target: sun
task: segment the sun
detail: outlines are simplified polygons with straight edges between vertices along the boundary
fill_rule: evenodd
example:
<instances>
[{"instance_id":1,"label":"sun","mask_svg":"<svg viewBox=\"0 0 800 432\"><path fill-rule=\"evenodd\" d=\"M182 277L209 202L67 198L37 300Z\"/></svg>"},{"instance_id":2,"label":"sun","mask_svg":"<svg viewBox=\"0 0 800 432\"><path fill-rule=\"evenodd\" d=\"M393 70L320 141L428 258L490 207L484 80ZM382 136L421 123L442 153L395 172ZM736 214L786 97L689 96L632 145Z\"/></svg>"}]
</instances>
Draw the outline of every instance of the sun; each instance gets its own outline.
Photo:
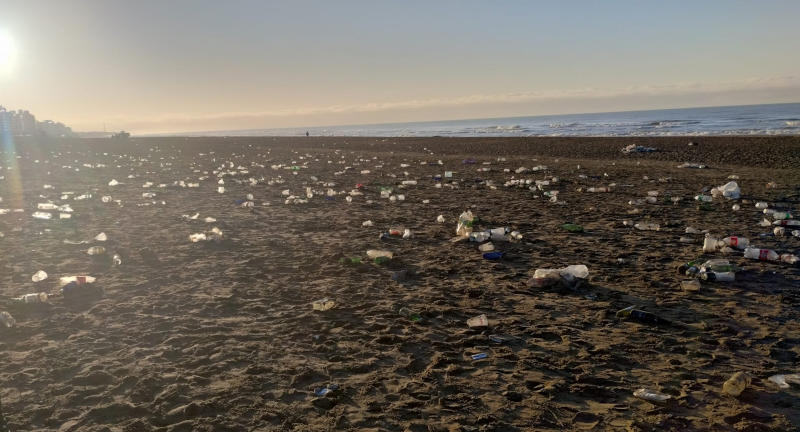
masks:
<instances>
[{"instance_id":1,"label":"sun","mask_svg":"<svg viewBox=\"0 0 800 432\"><path fill-rule=\"evenodd\" d=\"M10 70L14 62L14 58L16 54L16 48L14 41L10 35L0 30L0 71L6 71Z\"/></svg>"}]
</instances>

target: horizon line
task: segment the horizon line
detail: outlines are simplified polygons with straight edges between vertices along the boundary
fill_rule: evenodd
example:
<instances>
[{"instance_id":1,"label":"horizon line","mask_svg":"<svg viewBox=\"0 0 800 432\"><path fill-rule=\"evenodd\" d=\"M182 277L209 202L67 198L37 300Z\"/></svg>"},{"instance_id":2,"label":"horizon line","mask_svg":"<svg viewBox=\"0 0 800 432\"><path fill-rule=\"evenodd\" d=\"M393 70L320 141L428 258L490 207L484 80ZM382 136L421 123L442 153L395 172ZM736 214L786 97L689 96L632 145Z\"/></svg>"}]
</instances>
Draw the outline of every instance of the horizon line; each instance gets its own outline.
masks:
<instances>
[{"instance_id":1,"label":"horizon line","mask_svg":"<svg viewBox=\"0 0 800 432\"><path fill-rule=\"evenodd\" d=\"M241 132L265 130L293 130L366 126L377 126L411 124L425 124L445 122L484 120L507 119L537 118L554 116L605 114L666 111L688 109L704 109L734 107L765 106L800 104L800 100L795 102L759 103L753 104L719 105L686 106L638 110L622 110L575 112L563 112L547 114L488 117L453 118L433 120L371 123L354 123L288 127L274 127L231 129L222 129L148 133L138 134L131 132L131 137L161 137L165 136L190 137L194 134L211 134L220 133L221 135L205 135L209 136L220 136L225 132ZM75 134L112 134L116 132L94 131L76 131ZM287 136L285 135L253 135L257 136Z\"/></svg>"}]
</instances>

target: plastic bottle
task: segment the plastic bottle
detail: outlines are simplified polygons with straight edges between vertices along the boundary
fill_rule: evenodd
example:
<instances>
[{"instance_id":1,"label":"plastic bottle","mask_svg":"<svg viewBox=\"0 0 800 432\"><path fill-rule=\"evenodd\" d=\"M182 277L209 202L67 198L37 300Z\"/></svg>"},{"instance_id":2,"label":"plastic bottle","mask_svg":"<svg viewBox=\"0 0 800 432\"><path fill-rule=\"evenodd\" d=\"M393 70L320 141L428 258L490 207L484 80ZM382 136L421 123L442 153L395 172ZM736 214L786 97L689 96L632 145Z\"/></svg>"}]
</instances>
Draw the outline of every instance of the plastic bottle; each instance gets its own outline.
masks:
<instances>
[{"instance_id":1,"label":"plastic bottle","mask_svg":"<svg viewBox=\"0 0 800 432\"><path fill-rule=\"evenodd\" d=\"M465 211L459 216L457 225L456 234L460 236L467 236L473 231L472 227L475 219L471 211Z\"/></svg>"},{"instance_id":2,"label":"plastic bottle","mask_svg":"<svg viewBox=\"0 0 800 432\"><path fill-rule=\"evenodd\" d=\"M781 257L775 251L768 249L763 249L747 247L744 252L744 257L751 259L775 261Z\"/></svg>"},{"instance_id":3,"label":"plastic bottle","mask_svg":"<svg viewBox=\"0 0 800 432\"><path fill-rule=\"evenodd\" d=\"M474 242L483 242L489 240L491 237L491 233L487 231L482 231L478 232L473 232L469 234L469 241Z\"/></svg>"},{"instance_id":4,"label":"plastic bottle","mask_svg":"<svg viewBox=\"0 0 800 432\"><path fill-rule=\"evenodd\" d=\"M22 303L28 304L43 303L47 301L48 295L43 292L38 293L34 293L26 294L20 297L13 299L16 301Z\"/></svg>"},{"instance_id":5,"label":"plastic bottle","mask_svg":"<svg viewBox=\"0 0 800 432\"><path fill-rule=\"evenodd\" d=\"M704 202L710 202L714 199L712 198L714 197L707 195L700 194L696 196L693 198L697 201Z\"/></svg>"},{"instance_id":6,"label":"plastic bottle","mask_svg":"<svg viewBox=\"0 0 800 432\"><path fill-rule=\"evenodd\" d=\"M1 324L7 328L11 328L15 326L16 325L16 321L11 314L5 311L0 311L0 324Z\"/></svg>"},{"instance_id":7,"label":"plastic bottle","mask_svg":"<svg viewBox=\"0 0 800 432\"><path fill-rule=\"evenodd\" d=\"M764 202L759 202L755 203L755 208L760 209L765 209L768 207L768 203Z\"/></svg>"},{"instance_id":8,"label":"plastic bottle","mask_svg":"<svg viewBox=\"0 0 800 432\"><path fill-rule=\"evenodd\" d=\"M703 248L703 252L709 253L711 252L715 252L719 243L719 242L716 238L707 235L704 239Z\"/></svg>"},{"instance_id":9,"label":"plastic bottle","mask_svg":"<svg viewBox=\"0 0 800 432\"><path fill-rule=\"evenodd\" d=\"M780 226L800 226L800 220L784 219L786 220L778 220L773 222L773 225Z\"/></svg>"},{"instance_id":10,"label":"plastic bottle","mask_svg":"<svg viewBox=\"0 0 800 432\"><path fill-rule=\"evenodd\" d=\"M681 281L680 285L682 290L684 291L691 292L696 292L700 291L701 287L701 284L695 279L691 279L693 280L687 280Z\"/></svg>"},{"instance_id":11,"label":"plastic bottle","mask_svg":"<svg viewBox=\"0 0 800 432\"><path fill-rule=\"evenodd\" d=\"M731 282L735 281L735 272L704 272L699 275L704 280L710 282Z\"/></svg>"},{"instance_id":12,"label":"plastic bottle","mask_svg":"<svg viewBox=\"0 0 800 432\"><path fill-rule=\"evenodd\" d=\"M638 223L634 225L634 227L639 230L645 230L660 231L660 225L655 223Z\"/></svg>"},{"instance_id":13,"label":"plastic bottle","mask_svg":"<svg viewBox=\"0 0 800 432\"><path fill-rule=\"evenodd\" d=\"M481 314L481 315L474 317L468 319L467 322L468 327L472 328L473 327L485 327L489 325L489 322L487 317L485 314Z\"/></svg>"},{"instance_id":14,"label":"plastic bottle","mask_svg":"<svg viewBox=\"0 0 800 432\"><path fill-rule=\"evenodd\" d=\"M633 392L634 397L656 403L664 403L670 399L671 399L671 396L648 389L644 388L641 388Z\"/></svg>"},{"instance_id":15,"label":"plastic bottle","mask_svg":"<svg viewBox=\"0 0 800 432\"><path fill-rule=\"evenodd\" d=\"M320 311L326 311L333 308L335 306L335 302L326 298L325 298L312 302L312 306L313 310Z\"/></svg>"},{"instance_id":16,"label":"plastic bottle","mask_svg":"<svg viewBox=\"0 0 800 432\"><path fill-rule=\"evenodd\" d=\"M393 257L393 253L389 251L381 250L369 249L371 250L367 250L366 255L367 253L368 258L373 259L381 258L392 259Z\"/></svg>"},{"instance_id":17,"label":"plastic bottle","mask_svg":"<svg viewBox=\"0 0 800 432\"><path fill-rule=\"evenodd\" d=\"M629 306L617 312L616 315L617 318L625 318L629 320L645 323L652 324L659 324L666 323L666 321L651 313L640 310L635 309L634 306Z\"/></svg>"},{"instance_id":18,"label":"plastic bottle","mask_svg":"<svg viewBox=\"0 0 800 432\"><path fill-rule=\"evenodd\" d=\"M701 263L698 267L701 271L710 272L734 272L738 270L735 265L731 264L729 260L725 259L717 258L719 259L712 259Z\"/></svg>"},{"instance_id":19,"label":"plastic bottle","mask_svg":"<svg viewBox=\"0 0 800 432\"><path fill-rule=\"evenodd\" d=\"M487 242L482 244L478 246L478 248L480 252L490 252L495 250L494 246L491 242Z\"/></svg>"},{"instance_id":20,"label":"plastic bottle","mask_svg":"<svg viewBox=\"0 0 800 432\"><path fill-rule=\"evenodd\" d=\"M106 249L102 246L95 246L91 247L87 250L87 254L94 256L98 255L102 255L106 253Z\"/></svg>"},{"instance_id":21,"label":"plastic bottle","mask_svg":"<svg viewBox=\"0 0 800 432\"><path fill-rule=\"evenodd\" d=\"M740 395L744 390L751 382L751 378L746 374L742 372L737 372L728 379L728 380L724 382L723 387L723 392L728 395L736 397Z\"/></svg>"},{"instance_id":22,"label":"plastic bottle","mask_svg":"<svg viewBox=\"0 0 800 432\"><path fill-rule=\"evenodd\" d=\"M507 240L506 235L510 230L509 229L505 227L500 227L502 228L494 228L489 230L490 238L492 240L498 241L502 241Z\"/></svg>"},{"instance_id":23,"label":"plastic bottle","mask_svg":"<svg viewBox=\"0 0 800 432\"><path fill-rule=\"evenodd\" d=\"M594 193L602 193L611 192L611 188L603 186L604 187L591 187L587 189L587 192Z\"/></svg>"},{"instance_id":24,"label":"plastic bottle","mask_svg":"<svg viewBox=\"0 0 800 432\"><path fill-rule=\"evenodd\" d=\"M744 249L748 247L749 243L748 239L746 238L731 236L732 237L727 237L720 240L719 243L739 249Z\"/></svg>"},{"instance_id":25,"label":"plastic bottle","mask_svg":"<svg viewBox=\"0 0 800 432\"><path fill-rule=\"evenodd\" d=\"M777 211L772 213L772 215L773 219L777 220L788 219L792 219L793 216L788 212L779 212Z\"/></svg>"}]
</instances>

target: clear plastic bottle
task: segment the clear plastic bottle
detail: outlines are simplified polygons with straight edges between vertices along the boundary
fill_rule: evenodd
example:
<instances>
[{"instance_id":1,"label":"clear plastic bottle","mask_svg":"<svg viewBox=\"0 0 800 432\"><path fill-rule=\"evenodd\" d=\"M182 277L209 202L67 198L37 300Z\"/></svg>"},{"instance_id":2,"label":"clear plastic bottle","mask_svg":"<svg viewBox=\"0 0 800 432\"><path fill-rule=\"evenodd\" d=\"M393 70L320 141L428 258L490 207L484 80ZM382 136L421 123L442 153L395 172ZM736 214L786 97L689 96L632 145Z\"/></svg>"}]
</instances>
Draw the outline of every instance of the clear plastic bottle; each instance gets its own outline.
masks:
<instances>
[{"instance_id":1,"label":"clear plastic bottle","mask_svg":"<svg viewBox=\"0 0 800 432\"><path fill-rule=\"evenodd\" d=\"M755 203L755 208L760 209L765 209L768 207L768 203L764 202L759 202Z\"/></svg>"},{"instance_id":2,"label":"clear plastic bottle","mask_svg":"<svg viewBox=\"0 0 800 432\"><path fill-rule=\"evenodd\" d=\"M20 297L13 299L21 303L29 304L42 303L46 302L48 298L47 294L43 292L38 293L34 293L26 294Z\"/></svg>"},{"instance_id":3,"label":"clear plastic bottle","mask_svg":"<svg viewBox=\"0 0 800 432\"><path fill-rule=\"evenodd\" d=\"M788 219L792 219L793 216L788 212L782 212L776 211L772 213L772 215L773 219L777 220Z\"/></svg>"},{"instance_id":4,"label":"clear plastic bottle","mask_svg":"<svg viewBox=\"0 0 800 432\"><path fill-rule=\"evenodd\" d=\"M98 255L102 255L106 253L106 249L102 246L95 246L91 247L87 250L87 254L94 256Z\"/></svg>"},{"instance_id":5,"label":"clear plastic bottle","mask_svg":"<svg viewBox=\"0 0 800 432\"><path fill-rule=\"evenodd\" d=\"M703 248L703 252L709 253L712 252L716 252L719 241L715 238L707 235L704 239Z\"/></svg>"},{"instance_id":6,"label":"clear plastic bottle","mask_svg":"<svg viewBox=\"0 0 800 432\"><path fill-rule=\"evenodd\" d=\"M393 253L389 251L381 250L369 249L366 253L369 259L383 258L392 259L393 257Z\"/></svg>"},{"instance_id":7,"label":"clear plastic bottle","mask_svg":"<svg viewBox=\"0 0 800 432\"><path fill-rule=\"evenodd\" d=\"M16 325L16 321L11 314L5 311L0 311L0 324L1 324L7 328L11 328L15 326Z\"/></svg>"},{"instance_id":8,"label":"clear plastic bottle","mask_svg":"<svg viewBox=\"0 0 800 432\"><path fill-rule=\"evenodd\" d=\"M764 249L747 247L744 252L744 256L745 258L761 260L777 261L780 257L775 251L768 249Z\"/></svg>"},{"instance_id":9,"label":"clear plastic bottle","mask_svg":"<svg viewBox=\"0 0 800 432\"><path fill-rule=\"evenodd\" d=\"M731 236L732 237L727 237L718 241L724 245L737 248L738 249L743 249L747 248L749 244L749 240L746 238Z\"/></svg>"},{"instance_id":10,"label":"clear plastic bottle","mask_svg":"<svg viewBox=\"0 0 800 432\"><path fill-rule=\"evenodd\" d=\"M695 196L694 199L701 202L710 202L714 199L713 198L712 196L700 194L700 195Z\"/></svg>"},{"instance_id":11,"label":"clear plastic bottle","mask_svg":"<svg viewBox=\"0 0 800 432\"><path fill-rule=\"evenodd\" d=\"M639 230L646 230L659 231L660 229L660 225L655 223L638 223L634 225L634 227Z\"/></svg>"},{"instance_id":12,"label":"clear plastic bottle","mask_svg":"<svg viewBox=\"0 0 800 432\"><path fill-rule=\"evenodd\" d=\"M783 220L777 220L773 222L773 225L780 226L800 226L800 220L785 219Z\"/></svg>"},{"instance_id":13,"label":"clear plastic bottle","mask_svg":"<svg viewBox=\"0 0 800 432\"><path fill-rule=\"evenodd\" d=\"M705 272L704 273L700 273L700 277L705 281L712 282L731 282L735 281L735 272Z\"/></svg>"}]
</instances>

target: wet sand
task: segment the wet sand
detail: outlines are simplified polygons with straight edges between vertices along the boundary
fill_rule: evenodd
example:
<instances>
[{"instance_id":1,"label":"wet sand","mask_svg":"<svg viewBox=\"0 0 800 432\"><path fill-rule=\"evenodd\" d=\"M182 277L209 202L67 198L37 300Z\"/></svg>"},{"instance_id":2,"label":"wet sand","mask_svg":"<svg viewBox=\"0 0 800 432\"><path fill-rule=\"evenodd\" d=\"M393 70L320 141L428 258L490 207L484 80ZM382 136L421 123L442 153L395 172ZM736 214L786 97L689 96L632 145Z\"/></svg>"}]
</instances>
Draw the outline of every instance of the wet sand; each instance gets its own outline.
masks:
<instances>
[{"instance_id":1,"label":"wet sand","mask_svg":"<svg viewBox=\"0 0 800 432\"><path fill-rule=\"evenodd\" d=\"M0 308L17 318L16 328L0 328L0 395L5 416L13 430L105 431L316 431L320 430L415 431L550 431L573 430L681 431L792 431L800 424L800 386L780 390L766 380L771 374L800 372L800 266L748 260L739 253L726 257L743 268L733 283L704 283L699 293L682 292L676 266L702 256L702 236L683 233L688 225L720 236L737 235L782 253L800 253L800 237L758 236L772 231L757 225L766 216L753 206L756 201L780 202L800 212L800 137L459 139L453 138L301 138L164 138L113 140L16 140L13 156L4 144L0 209L25 209L0 215ZM493 243L505 256L499 261L483 260L475 242L452 242L458 215L469 208L479 219L478 228L510 227L522 233L522 241ZM586 264L589 278L577 287L532 288L526 283L537 268ZM729 175L739 175L741 211L733 212L730 201L716 199L705 211L691 198L706 188L725 184ZM59 296L59 276L94 275L104 295L71 300ZM545 189L559 191L557 204L526 188L502 186L509 178L541 179L560 179ZM37 204L49 201L73 207L72 219L43 221L31 218ZM615 312L632 304L674 324L652 325L616 319ZM738 397L724 396L721 384L738 370L750 374L753 383ZM41 290L53 295L46 305L18 305L10 298ZM666 404L654 404L632 396L642 386L673 396ZM121 266L85 254L95 244L121 256ZM366 249L390 249L395 258L383 265L366 260ZM382 242L378 234L391 228L409 228L415 237ZM223 240L191 243L188 236L214 228L222 230ZM307 186L316 194L307 203L286 205L282 190L303 196ZM656 147L660 152L624 155L619 150L629 144ZM658 204L628 205L647 191L660 191ZM622 221L660 223L661 231L637 231ZM489 328L468 328L466 320L482 313L489 318ZM330 311L313 311L311 302L326 297L337 303ZM325 197L326 189L349 192L361 183L363 195ZM392 187L406 199L393 202L380 196L381 187ZM569 233L559 227L567 221L583 225L584 233ZM586 187L616 185L611 193L586 193ZM709 169L677 169L682 162L706 163ZM547 166L547 170L515 175L518 167ZM405 306L422 317L416 322L397 312ZM433 175L456 172L437 189ZM34 284L30 275L45 270L50 278ZM393 272L411 270L408 280L393 281ZM321 398L313 392L333 384L339 387ZM340 264L345 257L362 257L362 265ZM510 335L511 341L498 345L489 335ZM101 231L108 235L106 243L91 241ZM239 206L252 193L254 208ZM400 181L414 179L419 184L400 187ZM199 183L198 188L182 187L178 182ZM664 197L682 197L676 205Z\"/></svg>"}]
</instances>

